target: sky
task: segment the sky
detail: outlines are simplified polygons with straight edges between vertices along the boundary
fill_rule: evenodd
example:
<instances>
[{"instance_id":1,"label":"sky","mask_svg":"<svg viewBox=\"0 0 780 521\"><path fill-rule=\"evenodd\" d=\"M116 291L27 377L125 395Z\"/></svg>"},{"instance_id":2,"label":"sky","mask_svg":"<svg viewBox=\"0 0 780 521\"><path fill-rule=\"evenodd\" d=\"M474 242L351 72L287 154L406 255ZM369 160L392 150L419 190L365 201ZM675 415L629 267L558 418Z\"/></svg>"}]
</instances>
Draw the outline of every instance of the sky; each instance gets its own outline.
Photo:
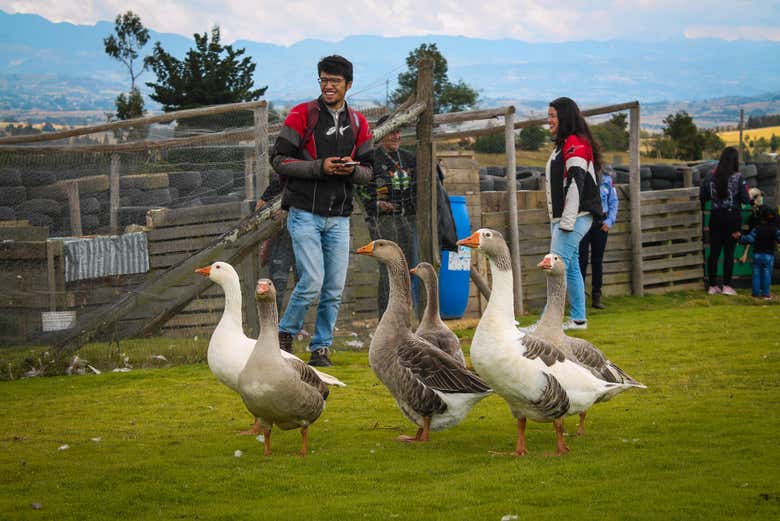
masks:
<instances>
[{"instance_id":1,"label":"sky","mask_svg":"<svg viewBox=\"0 0 780 521\"><path fill-rule=\"evenodd\" d=\"M557 1L521 0L459 1L445 0L342 0L337 3L308 0L63 0L0 0L0 9L9 13L34 13L56 22L91 25L99 21L111 21L120 13L131 10L140 16L145 26L159 32L174 33L189 37L195 33L202 33L215 24L220 26L223 41L249 40L287 46L307 38L337 41L351 35L414 36L435 34L494 39L508 38L533 42L550 42L623 39L651 41L675 38L707 38L769 40L780 41L780 0L698 0L694 2L683 0L575 0Z\"/></svg>"}]
</instances>

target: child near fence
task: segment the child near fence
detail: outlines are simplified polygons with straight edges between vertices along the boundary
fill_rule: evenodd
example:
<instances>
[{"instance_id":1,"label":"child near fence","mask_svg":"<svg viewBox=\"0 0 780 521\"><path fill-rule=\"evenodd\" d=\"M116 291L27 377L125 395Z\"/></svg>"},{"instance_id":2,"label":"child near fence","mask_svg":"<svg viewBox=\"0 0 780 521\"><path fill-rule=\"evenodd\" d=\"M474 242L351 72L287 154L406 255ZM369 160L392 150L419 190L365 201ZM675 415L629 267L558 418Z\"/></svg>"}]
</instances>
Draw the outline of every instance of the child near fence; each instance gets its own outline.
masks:
<instances>
[{"instance_id":1,"label":"child near fence","mask_svg":"<svg viewBox=\"0 0 780 521\"><path fill-rule=\"evenodd\" d=\"M763 204L759 209L757 223L748 234L741 237L740 242L744 244L753 244L754 250L752 272L752 297L773 300L770 290L774 261L774 255L780 240L780 230L777 225L777 210Z\"/></svg>"}]
</instances>

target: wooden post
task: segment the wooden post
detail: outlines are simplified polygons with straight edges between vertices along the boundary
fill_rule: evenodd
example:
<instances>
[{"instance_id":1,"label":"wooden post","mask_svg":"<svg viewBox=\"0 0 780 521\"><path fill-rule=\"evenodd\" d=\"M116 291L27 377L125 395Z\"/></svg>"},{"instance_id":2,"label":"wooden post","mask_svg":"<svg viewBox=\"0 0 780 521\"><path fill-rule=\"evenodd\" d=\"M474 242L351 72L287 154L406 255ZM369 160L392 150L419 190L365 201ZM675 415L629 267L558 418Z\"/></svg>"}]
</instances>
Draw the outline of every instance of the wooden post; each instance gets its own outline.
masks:
<instances>
[{"instance_id":1,"label":"wooden post","mask_svg":"<svg viewBox=\"0 0 780 521\"><path fill-rule=\"evenodd\" d=\"M269 146L268 119L267 104L264 104L254 109L254 138L256 151L254 160L255 180L254 187L255 189L253 198L256 202L265 190L270 181Z\"/></svg>"},{"instance_id":2,"label":"wooden post","mask_svg":"<svg viewBox=\"0 0 780 521\"><path fill-rule=\"evenodd\" d=\"M518 200L516 174L516 157L514 125L515 106L510 106L506 108L505 119L505 133L506 155L506 178L507 182L506 193L508 203L509 223L509 242L512 261L514 288L514 302L515 314L524 315L521 263L519 245L518 206Z\"/></svg>"},{"instance_id":3,"label":"wooden post","mask_svg":"<svg viewBox=\"0 0 780 521\"><path fill-rule=\"evenodd\" d=\"M256 198L254 188L255 182L253 164L254 151L249 149L244 149L244 154L245 166L244 170L245 180L245 199L257 201L260 197Z\"/></svg>"},{"instance_id":4,"label":"wooden post","mask_svg":"<svg viewBox=\"0 0 780 521\"><path fill-rule=\"evenodd\" d=\"M682 172L683 174L683 188L689 188L693 186L693 169L690 167L684 167Z\"/></svg>"},{"instance_id":5,"label":"wooden post","mask_svg":"<svg viewBox=\"0 0 780 521\"><path fill-rule=\"evenodd\" d=\"M640 109L638 105L630 110L629 137L630 171L630 181L629 185L632 252L632 294L638 296L643 296L643 274L641 224L641 204L640 147Z\"/></svg>"},{"instance_id":6,"label":"wooden post","mask_svg":"<svg viewBox=\"0 0 780 521\"><path fill-rule=\"evenodd\" d=\"M77 179L64 183L66 195L68 199L71 229L71 235L76 236L82 236L82 228L80 208L79 188Z\"/></svg>"},{"instance_id":7,"label":"wooden post","mask_svg":"<svg viewBox=\"0 0 780 521\"><path fill-rule=\"evenodd\" d=\"M49 297L49 311L56 311L56 282L54 260L54 252L53 243L50 239L46 241L47 265L47 273Z\"/></svg>"},{"instance_id":8,"label":"wooden post","mask_svg":"<svg viewBox=\"0 0 780 521\"><path fill-rule=\"evenodd\" d=\"M740 107L739 130L739 139L738 158L739 164L743 163L744 157L743 129L744 125L744 109Z\"/></svg>"},{"instance_id":9,"label":"wooden post","mask_svg":"<svg viewBox=\"0 0 780 521\"><path fill-rule=\"evenodd\" d=\"M416 153L417 165L417 228L419 261L425 261L438 266L439 262L434 263L432 242L438 237L437 224L435 220L436 198L436 185L434 181L434 174L432 138L434 107L433 102L433 61L429 58L423 58L418 63L417 94L417 101L425 104L425 109L420 115L416 128L417 138L417 149Z\"/></svg>"},{"instance_id":10,"label":"wooden post","mask_svg":"<svg viewBox=\"0 0 780 521\"><path fill-rule=\"evenodd\" d=\"M120 205L120 179L119 175L120 165L120 158L119 154L112 154L110 166L110 187L110 230L112 234L119 234L118 210Z\"/></svg>"}]
</instances>

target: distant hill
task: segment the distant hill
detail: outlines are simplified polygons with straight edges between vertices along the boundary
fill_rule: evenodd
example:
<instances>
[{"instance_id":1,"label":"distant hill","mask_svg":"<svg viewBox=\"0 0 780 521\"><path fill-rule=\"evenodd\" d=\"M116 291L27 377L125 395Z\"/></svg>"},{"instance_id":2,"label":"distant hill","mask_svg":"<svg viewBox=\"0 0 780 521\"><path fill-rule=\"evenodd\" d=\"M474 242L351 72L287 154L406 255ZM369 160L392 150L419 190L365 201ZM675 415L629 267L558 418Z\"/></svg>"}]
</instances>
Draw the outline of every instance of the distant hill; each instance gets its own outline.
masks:
<instances>
[{"instance_id":1,"label":"distant hill","mask_svg":"<svg viewBox=\"0 0 780 521\"><path fill-rule=\"evenodd\" d=\"M288 47L251 41L235 41L235 46L244 47L257 63L256 85L269 85L267 99L286 106L316 94L316 63L321 56L336 53L349 57L356 66L351 102L359 105L383 103L387 89L393 90L397 74L405 68L405 56L421 43L436 42L448 61L450 79L461 79L479 90L482 106L491 106L508 100L530 111L544 111L548 101L563 94L573 97L584 107L638 99L643 103L644 123L656 125L656 111L662 118L676 107L685 106L689 112L717 125L731 120L734 107L747 101L756 113L779 112L776 99L780 92L780 42L675 39L662 42L592 41L557 43L529 43L517 40L490 40L451 36L396 37L354 36L335 42L306 39ZM112 112L115 97L129 87L123 66L105 56L102 39L113 31L113 22L100 22L93 26L53 23L37 15L0 13L0 117L17 114L71 111L101 119L103 111ZM151 42L160 41L165 49L180 58L194 44L191 38L151 31ZM140 81L153 81L153 75L147 71ZM147 100L147 106L154 111L155 105Z\"/></svg>"}]
</instances>

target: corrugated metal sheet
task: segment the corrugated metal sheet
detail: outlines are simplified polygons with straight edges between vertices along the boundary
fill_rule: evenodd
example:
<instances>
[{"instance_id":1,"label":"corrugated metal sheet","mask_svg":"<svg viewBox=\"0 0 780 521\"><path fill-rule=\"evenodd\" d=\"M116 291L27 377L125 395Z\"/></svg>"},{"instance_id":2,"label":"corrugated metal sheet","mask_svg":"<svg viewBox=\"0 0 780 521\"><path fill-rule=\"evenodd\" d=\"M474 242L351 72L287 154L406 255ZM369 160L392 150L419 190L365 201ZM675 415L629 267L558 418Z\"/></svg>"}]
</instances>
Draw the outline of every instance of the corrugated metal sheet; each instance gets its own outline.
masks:
<instances>
[{"instance_id":1,"label":"corrugated metal sheet","mask_svg":"<svg viewBox=\"0 0 780 521\"><path fill-rule=\"evenodd\" d=\"M149 258L147 237L143 231L112 236L102 236L86 238L68 238L63 240L65 263L65 282L103 277L113 275L122 275L149 272Z\"/></svg>"}]
</instances>

